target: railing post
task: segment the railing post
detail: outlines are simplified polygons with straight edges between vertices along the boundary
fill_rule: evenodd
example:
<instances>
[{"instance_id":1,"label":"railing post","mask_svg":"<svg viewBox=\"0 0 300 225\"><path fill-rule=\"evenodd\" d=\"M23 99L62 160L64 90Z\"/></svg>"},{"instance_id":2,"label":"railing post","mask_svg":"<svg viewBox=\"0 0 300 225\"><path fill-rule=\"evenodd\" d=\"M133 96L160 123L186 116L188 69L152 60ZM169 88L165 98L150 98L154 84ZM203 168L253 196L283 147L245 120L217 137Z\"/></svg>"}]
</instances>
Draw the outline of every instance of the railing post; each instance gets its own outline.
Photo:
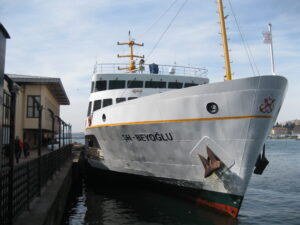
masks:
<instances>
[{"instance_id":1,"label":"railing post","mask_svg":"<svg viewBox=\"0 0 300 225\"><path fill-rule=\"evenodd\" d=\"M52 143L51 150L54 151L54 147L55 133L55 118L53 113L52 115Z\"/></svg>"},{"instance_id":2,"label":"railing post","mask_svg":"<svg viewBox=\"0 0 300 225\"><path fill-rule=\"evenodd\" d=\"M39 105L39 114L38 127L39 131L38 146L38 187L39 191L38 192L39 196L41 196L41 165L41 154L42 142L42 114L43 106L41 105Z\"/></svg>"},{"instance_id":3,"label":"railing post","mask_svg":"<svg viewBox=\"0 0 300 225\"><path fill-rule=\"evenodd\" d=\"M59 127L59 133L58 131L59 137L59 150L61 147L61 119L57 116L55 117L58 119Z\"/></svg>"},{"instance_id":4,"label":"railing post","mask_svg":"<svg viewBox=\"0 0 300 225\"><path fill-rule=\"evenodd\" d=\"M69 126L70 125L66 124L66 145L69 145Z\"/></svg>"},{"instance_id":5,"label":"railing post","mask_svg":"<svg viewBox=\"0 0 300 225\"><path fill-rule=\"evenodd\" d=\"M15 125L14 127L15 122L15 118L16 98L16 92L15 88L12 88L11 93L11 101L10 120L10 145L9 164L9 177L8 196L8 223L11 225L13 224L13 207L14 209L13 200L13 191L14 173L14 161L15 145L19 143L15 143L14 137L15 133Z\"/></svg>"},{"instance_id":6,"label":"railing post","mask_svg":"<svg viewBox=\"0 0 300 225\"><path fill-rule=\"evenodd\" d=\"M29 205L30 201L29 197L30 198L29 192L30 190L30 179L29 172L30 174L29 165L29 161L27 161L26 164L26 171L27 169L26 176L27 184L27 188L26 193L27 191L27 197L26 195L27 199L27 210L31 209L30 208Z\"/></svg>"},{"instance_id":7,"label":"railing post","mask_svg":"<svg viewBox=\"0 0 300 225\"><path fill-rule=\"evenodd\" d=\"M70 143L70 136L69 131L70 133L70 127L68 123L67 126L66 132L67 140L67 145L71 144Z\"/></svg>"},{"instance_id":8,"label":"railing post","mask_svg":"<svg viewBox=\"0 0 300 225\"><path fill-rule=\"evenodd\" d=\"M70 123L70 144L72 144L72 125Z\"/></svg>"},{"instance_id":9,"label":"railing post","mask_svg":"<svg viewBox=\"0 0 300 225\"><path fill-rule=\"evenodd\" d=\"M50 109L48 108L49 113L50 111L52 122L52 141L51 150L54 151L54 137L55 135L54 134L55 130L54 132L55 123L55 119L54 112Z\"/></svg>"},{"instance_id":10,"label":"railing post","mask_svg":"<svg viewBox=\"0 0 300 225\"><path fill-rule=\"evenodd\" d=\"M62 121L63 129L63 134L62 132L63 138L63 148L65 145L65 123L66 122Z\"/></svg>"}]
</instances>

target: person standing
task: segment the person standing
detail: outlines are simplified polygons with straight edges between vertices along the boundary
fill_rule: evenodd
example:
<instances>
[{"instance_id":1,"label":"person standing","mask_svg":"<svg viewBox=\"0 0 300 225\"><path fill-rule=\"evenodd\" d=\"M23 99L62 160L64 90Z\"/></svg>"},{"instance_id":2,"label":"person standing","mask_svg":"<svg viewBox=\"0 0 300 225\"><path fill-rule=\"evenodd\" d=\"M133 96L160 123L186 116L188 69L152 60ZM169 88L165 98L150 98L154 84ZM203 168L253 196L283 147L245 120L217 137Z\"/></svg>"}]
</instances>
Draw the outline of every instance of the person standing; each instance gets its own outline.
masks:
<instances>
[{"instance_id":1,"label":"person standing","mask_svg":"<svg viewBox=\"0 0 300 225\"><path fill-rule=\"evenodd\" d=\"M30 151L29 153L30 147L29 142L30 144L30 138L26 138L23 143L24 158L25 157L26 159L28 155L29 157Z\"/></svg>"},{"instance_id":2,"label":"person standing","mask_svg":"<svg viewBox=\"0 0 300 225\"><path fill-rule=\"evenodd\" d=\"M21 155L21 149L22 151L21 144L20 145L21 141L18 136L16 136L15 143L14 142L15 148L15 153L16 163L19 163L19 159Z\"/></svg>"}]
</instances>

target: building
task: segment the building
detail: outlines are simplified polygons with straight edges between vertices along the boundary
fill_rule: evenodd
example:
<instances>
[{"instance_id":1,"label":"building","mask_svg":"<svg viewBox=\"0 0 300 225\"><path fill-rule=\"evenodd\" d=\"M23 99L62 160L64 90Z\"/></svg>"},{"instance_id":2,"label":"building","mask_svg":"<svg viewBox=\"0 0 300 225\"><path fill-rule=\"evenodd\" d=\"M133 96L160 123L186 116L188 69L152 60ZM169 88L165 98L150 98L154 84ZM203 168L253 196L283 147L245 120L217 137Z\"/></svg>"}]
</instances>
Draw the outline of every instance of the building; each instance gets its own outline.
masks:
<instances>
[{"instance_id":1,"label":"building","mask_svg":"<svg viewBox=\"0 0 300 225\"><path fill-rule=\"evenodd\" d=\"M273 127L273 129L271 131L271 135L276 135L278 136L283 135L287 135L288 133L288 128L282 127Z\"/></svg>"},{"instance_id":2,"label":"building","mask_svg":"<svg viewBox=\"0 0 300 225\"><path fill-rule=\"evenodd\" d=\"M289 124L293 124L297 125L295 126L300 125L300 120L294 119L296 120L286 121L284 124L284 125Z\"/></svg>"},{"instance_id":3,"label":"building","mask_svg":"<svg viewBox=\"0 0 300 225\"><path fill-rule=\"evenodd\" d=\"M292 131L292 135L295 136L300 136L300 125L297 125L297 123Z\"/></svg>"},{"instance_id":4,"label":"building","mask_svg":"<svg viewBox=\"0 0 300 225\"><path fill-rule=\"evenodd\" d=\"M17 218L24 210L28 209L29 205L36 196L41 196L42 190L53 175L71 156L71 150L70 139L65 139L70 137L71 128L59 117L60 111L60 105L69 105L70 103L60 79L58 78L30 76L11 74L4 74L6 39L10 37L1 23L0 24L0 113L0 203L0 225L10 225L15 223ZM51 150L60 149L56 151L45 151L41 144L48 144L47 141L54 137L54 133L63 134L56 148L52 141ZM33 151L30 158L25 162L19 161L20 155L28 156L28 150L37 147L37 151ZM22 140L29 142L29 147L26 142L23 146L21 141L16 139L16 135Z\"/></svg>"},{"instance_id":5,"label":"building","mask_svg":"<svg viewBox=\"0 0 300 225\"><path fill-rule=\"evenodd\" d=\"M3 105L3 89L4 77L5 61L6 43L6 39L9 39L10 37L8 33L2 24L0 22L0 106ZM3 124L0 121L0 137L2 137ZM0 107L0 118L3 118L3 109L4 108ZM0 138L0 149L2 149L3 143L3 138ZM2 159L1 155L0 154L0 159Z\"/></svg>"},{"instance_id":6,"label":"building","mask_svg":"<svg viewBox=\"0 0 300 225\"><path fill-rule=\"evenodd\" d=\"M52 139L53 132L58 134L59 130L59 125L60 105L69 105L70 103L63 86L60 78L47 77L31 76L27 75L7 74L8 77L15 83L16 95L15 122L15 136L18 136L22 140L29 139L31 146L37 146L39 135L39 110L42 105L41 127L42 133L42 140L45 144ZM9 88L5 86L6 92L9 92Z\"/></svg>"},{"instance_id":7,"label":"building","mask_svg":"<svg viewBox=\"0 0 300 225\"><path fill-rule=\"evenodd\" d=\"M0 118L2 118L2 122L0 124L0 145L2 152L13 143L14 139L18 136L21 140L30 139L29 144L33 147L37 146L40 139L45 144L52 139L55 133L64 134L71 131L64 128L70 128L60 118L60 105L69 105L70 103L63 86L60 78L34 76L11 74L4 74L6 43L6 39L10 38L9 34L0 22L0 102L2 106L0 109Z\"/></svg>"}]
</instances>

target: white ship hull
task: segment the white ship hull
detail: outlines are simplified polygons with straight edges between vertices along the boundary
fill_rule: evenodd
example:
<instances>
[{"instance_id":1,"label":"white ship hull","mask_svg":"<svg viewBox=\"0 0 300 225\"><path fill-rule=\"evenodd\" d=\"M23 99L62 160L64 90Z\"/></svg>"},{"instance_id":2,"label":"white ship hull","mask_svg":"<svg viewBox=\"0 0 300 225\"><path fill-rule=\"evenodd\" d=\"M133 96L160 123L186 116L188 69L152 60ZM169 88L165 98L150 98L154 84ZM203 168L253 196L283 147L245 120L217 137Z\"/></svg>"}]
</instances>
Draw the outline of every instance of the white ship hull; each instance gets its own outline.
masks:
<instances>
[{"instance_id":1,"label":"white ship hull","mask_svg":"<svg viewBox=\"0 0 300 225\"><path fill-rule=\"evenodd\" d=\"M199 195L192 194L196 201L216 208L236 217L256 162L271 128L275 122L284 98L287 82L285 78L278 76L261 76L202 85L160 93L113 105L94 112L91 123L86 129L86 135L95 135L100 145L101 157L89 157L88 162L93 167L123 173L139 175L149 177L183 187L199 191ZM221 160L223 167L208 177L204 177L205 169L200 159L199 154L207 159L207 147ZM218 112L214 114L209 113L206 107L208 103L215 103L218 107Z\"/></svg>"}]
</instances>

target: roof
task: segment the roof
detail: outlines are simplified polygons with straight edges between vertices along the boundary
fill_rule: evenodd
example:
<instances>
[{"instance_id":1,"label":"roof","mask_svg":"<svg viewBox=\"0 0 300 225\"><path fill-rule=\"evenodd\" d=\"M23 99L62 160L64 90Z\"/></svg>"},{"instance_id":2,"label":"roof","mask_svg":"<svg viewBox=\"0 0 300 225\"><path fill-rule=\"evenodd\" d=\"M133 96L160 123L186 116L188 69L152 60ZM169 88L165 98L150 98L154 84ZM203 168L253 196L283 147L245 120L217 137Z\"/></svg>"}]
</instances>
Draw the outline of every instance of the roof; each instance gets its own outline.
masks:
<instances>
[{"instance_id":1,"label":"roof","mask_svg":"<svg viewBox=\"0 0 300 225\"><path fill-rule=\"evenodd\" d=\"M2 24L1 22L0 25L0 30L3 34L5 37L5 38L9 39L10 37L7 31L3 25Z\"/></svg>"},{"instance_id":2,"label":"roof","mask_svg":"<svg viewBox=\"0 0 300 225\"><path fill-rule=\"evenodd\" d=\"M288 128L282 127L274 127L273 130L288 130Z\"/></svg>"},{"instance_id":3,"label":"roof","mask_svg":"<svg viewBox=\"0 0 300 225\"><path fill-rule=\"evenodd\" d=\"M60 78L46 77L27 75L11 74L7 74L9 78L10 78L15 82L19 84L32 84L43 85L47 86L47 87L58 102L61 105L69 105L70 103Z\"/></svg>"}]
</instances>

